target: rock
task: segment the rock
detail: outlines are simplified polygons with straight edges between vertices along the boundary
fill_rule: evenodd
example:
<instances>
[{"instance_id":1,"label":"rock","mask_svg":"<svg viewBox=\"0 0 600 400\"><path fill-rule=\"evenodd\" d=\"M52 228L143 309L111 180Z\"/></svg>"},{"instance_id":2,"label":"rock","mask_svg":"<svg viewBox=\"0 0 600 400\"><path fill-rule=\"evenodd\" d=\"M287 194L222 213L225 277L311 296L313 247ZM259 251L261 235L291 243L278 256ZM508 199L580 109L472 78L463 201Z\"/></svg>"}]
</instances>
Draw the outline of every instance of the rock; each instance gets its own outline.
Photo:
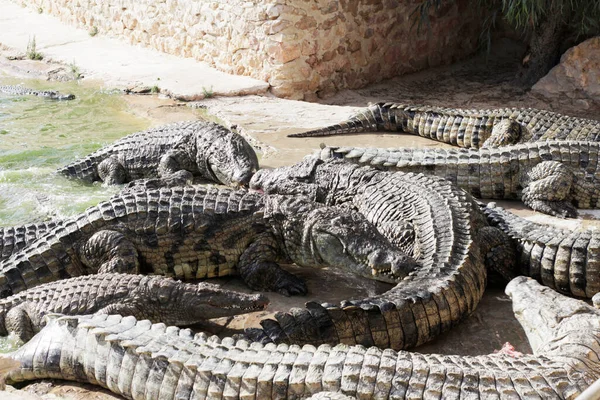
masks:
<instances>
[{"instance_id":1,"label":"rock","mask_svg":"<svg viewBox=\"0 0 600 400\"><path fill-rule=\"evenodd\" d=\"M552 100L562 101L566 96L574 103L587 108L592 102L600 106L600 36L587 40L569 49L562 55L560 63L534 85L531 90L532 94Z\"/></svg>"}]
</instances>

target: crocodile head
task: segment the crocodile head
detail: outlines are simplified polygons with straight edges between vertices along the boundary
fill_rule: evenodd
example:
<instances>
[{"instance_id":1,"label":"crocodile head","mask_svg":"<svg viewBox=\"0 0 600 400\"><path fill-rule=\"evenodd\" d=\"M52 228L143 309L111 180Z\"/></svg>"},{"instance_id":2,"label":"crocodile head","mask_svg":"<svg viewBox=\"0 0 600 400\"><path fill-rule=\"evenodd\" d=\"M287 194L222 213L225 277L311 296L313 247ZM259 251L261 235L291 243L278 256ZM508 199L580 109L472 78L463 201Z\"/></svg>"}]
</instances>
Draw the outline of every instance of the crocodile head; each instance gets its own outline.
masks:
<instances>
[{"instance_id":1,"label":"crocodile head","mask_svg":"<svg viewBox=\"0 0 600 400\"><path fill-rule=\"evenodd\" d=\"M308 215L311 243L313 250L326 265L344 269L361 276L392 283L400 281L419 265L415 260L395 247L360 213L353 211L336 207L323 207L313 211Z\"/></svg>"},{"instance_id":2,"label":"crocodile head","mask_svg":"<svg viewBox=\"0 0 600 400\"><path fill-rule=\"evenodd\" d=\"M233 133L216 139L212 145L206 161L208 165L209 172L214 180L229 186L247 186L254 173L258 170L258 158L253 148L244 138L237 134Z\"/></svg>"},{"instance_id":3,"label":"crocodile head","mask_svg":"<svg viewBox=\"0 0 600 400\"><path fill-rule=\"evenodd\" d=\"M72 100L76 97L72 94L64 94L57 91L42 91L37 95L44 97L54 100L64 101L67 100Z\"/></svg>"},{"instance_id":4,"label":"crocodile head","mask_svg":"<svg viewBox=\"0 0 600 400\"><path fill-rule=\"evenodd\" d=\"M274 169L261 169L256 172L252 178L249 185L251 189L259 190L269 194L300 195L308 198L314 201L323 201L325 191L328 181L319 181L315 174L318 165L323 163L321 160L308 156L300 162L294 165L281 167Z\"/></svg>"},{"instance_id":5,"label":"crocodile head","mask_svg":"<svg viewBox=\"0 0 600 400\"><path fill-rule=\"evenodd\" d=\"M552 288L540 285L536 280L522 276L513 279L506 287L506 292L512 299L515 316L523 327L535 354L553 357L561 357L566 363L578 366L600 370L600 362L598 356L600 352L600 310L580 300L570 298L560 294Z\"/></svg>"},{"instance_id":6,"label":"crocodile head","mask_svg":"<svg viewBox=\"0 0 600 400\"><path fill-rule=\"evenodd\" d=\"M148 318L153 317L168 325L190 325L205 320L263 310L270 303L265 296L258 294L247 294L230 290L225 290L216 285L202 282L197 284L185 283L162 277L156 277L156 279L149 280L146 285L142 285L136 289L140 295L131 297L137 297L136 309L147 310Z\"/></svg>"},{"instance_id":7,"label":"crocodile head","mask_svg":"<svg viewBox=\"0 0 600 400\"><path fill-rule=\"evenodd\" d=\"M265 215L279 220L287 254L295 264L307 267L331 267L345 270L364 277L392 283L400 281L419 265L415 260L391 244L361 213L342 207L327 207L298 196L269 196L266 204Z\"/></svg>"}]
</instances>

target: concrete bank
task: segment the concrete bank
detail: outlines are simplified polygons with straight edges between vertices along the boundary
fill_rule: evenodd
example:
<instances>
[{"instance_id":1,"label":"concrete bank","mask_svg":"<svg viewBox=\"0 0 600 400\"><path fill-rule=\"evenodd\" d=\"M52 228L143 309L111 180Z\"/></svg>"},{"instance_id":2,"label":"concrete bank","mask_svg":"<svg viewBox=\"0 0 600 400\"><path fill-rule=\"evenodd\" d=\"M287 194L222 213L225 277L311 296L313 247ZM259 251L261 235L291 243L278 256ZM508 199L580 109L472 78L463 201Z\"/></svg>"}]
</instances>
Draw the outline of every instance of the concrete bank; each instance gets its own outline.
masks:
<instances>
[{"instance_id":1,"label":"concrete bank","mask_svg":"<svg viewBox=\"0 0 600 400\"><path fill-rule=\"evenodd\" d=\"M253 1L173 0L162 1L142 0L36 0L30 1L12 0L19 5L23 4L33 11L56 16L64 23L97 32L99 36L116 37L131 43L206 62L224 72L253 77L269 83L271 91L275 96L298 99L315 99L344 88L352 89L395 76L455 61L472 53L476 48L481 25L485 19L480 9L467 0L458 0L427 11L428 22L418 29L418 2L395 0L376 1L284 0Z\"/></svg>"},{"instance_id":2,"label":"concrete bank","mask_svg":"<svg viewBox=\"0 0 600 400\"><path fill-rule=\"evenodd\" d=\"M132 85L157 86L163 92L179 98L191 100L204 98L206 92L221 96L228 96L265 93L269 86L266 82L248 77L232 75L219 71L205 63L194 60L166 54L158 51L127 44L119 40L101 36L90 36L88 30L81 29L61 23L57 18L44 14L40 14L7 0L0 0L0 44L19 52L25 53L28 43L35 37L37 51L43 54L44 58L76 66L87 79L95 79L103 81L106 86L122 88Z\"/></svg>"}]
</instances>

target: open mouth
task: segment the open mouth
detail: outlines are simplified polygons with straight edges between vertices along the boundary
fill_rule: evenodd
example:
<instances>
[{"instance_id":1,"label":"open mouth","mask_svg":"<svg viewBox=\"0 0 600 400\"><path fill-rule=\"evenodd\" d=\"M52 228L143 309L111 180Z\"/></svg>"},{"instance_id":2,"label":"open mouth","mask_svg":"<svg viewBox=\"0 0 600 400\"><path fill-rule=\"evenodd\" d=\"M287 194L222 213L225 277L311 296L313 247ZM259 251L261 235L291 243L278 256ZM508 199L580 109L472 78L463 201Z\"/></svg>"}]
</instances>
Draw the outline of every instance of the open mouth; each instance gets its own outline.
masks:
<instances>
[{"instance_id":1,"label":"open mouth","mask_svg":"<svg viewBox=\"0 0 600 400\"><path fill-rule=\"evenodd\" d=\"M220 308L224 308L229 310L252 311L260 311L266 309L269 304L269 300L262 296L255 303L250 305L233 304L226 306L221 305L223 304L211 304L212 306Z\"/></svg>"},{"instance_id":2,"label":"open mouth","mask_svg":"<svg viewBox=\"0 0 600 400\"><path fill-rule=\"evenodd\" d=\"M396 280L401 279L401 277L393 273L391 267L379 267L375 268L374 266L371 266L371 274L376 277L383 277Z\"/></svg>"},{"instance_id":3,"label":"open mouth","mask_svg":"<svg viewBox=\"0 0 600 400\"><path fill-rule=\"evenodd\" d=\"M213 168L211 164L210 164L208 160L206 160L206 164L208 165L208 169L207 167L211 179L218 183L223 183L216 175L213 170Z\"/></svg>"}]
</instances>

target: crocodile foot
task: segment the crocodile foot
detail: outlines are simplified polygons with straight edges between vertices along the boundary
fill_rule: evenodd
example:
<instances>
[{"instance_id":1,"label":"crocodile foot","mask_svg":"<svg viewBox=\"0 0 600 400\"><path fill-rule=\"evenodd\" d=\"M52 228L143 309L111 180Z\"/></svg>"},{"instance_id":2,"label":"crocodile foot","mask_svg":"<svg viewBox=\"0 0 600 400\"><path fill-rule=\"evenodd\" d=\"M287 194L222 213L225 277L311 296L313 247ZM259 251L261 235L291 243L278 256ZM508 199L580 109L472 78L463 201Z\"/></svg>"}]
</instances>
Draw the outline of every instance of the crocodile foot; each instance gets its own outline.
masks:
<instances>
[{"instance_id":1,"label":"crocodile foot","mask_svg":"<svg viewBox=\"0 0 600 400\"><path fill-rule=\"evenodd\" d=\"M305 295L307 292L307 287L303 280L288 272L280 268L278 264L266 261L268 262L261 262L249 265L237 265L240 275L248 287L257 291L268 291L280 293L285 296L300 295Z\"/></svg>"},{"instance_id":2,"label":"crocodile foot","mask_svg":"<svg viewBox=\"0 0 600 400\"><path fill-rule=\"evenodd\" d=\"M181 170L161 178L156 178L136 180L129 183L124 187L121 193L130 192L143 192L148 190L164 188L178 187L191 185L193 182L193 174L186 170Z\"/></svg>"},{"instance_id":3,"label":"crocodile foot","mask_svg":"<svg viewBox=\"0 0 600 400\"><path fill-rule=\"evenodd\" d=\"M522 201L532 209L555 216L573 218L577 216L577 211L571 202L571 189L573 185L574 175L568 166L556 161L544 161L533 168L528 174L526 184L522 192Z\"/></svg>"},{"instance_id":4,"label":"crocodile foot","mask_svg":"<svg viewBox=\"0 0 600 400\"><path fill-rule=\"evenodd\" d=\"M285 296L300 295L306 295L308 291L305 282L301 279L292 274L287 272L288 271L281 270L281 272L273 284L270 290L281 294Z\"/></svg>"},{"instance_id":5,"label":"crocodile foot","mask_svg":"<svg viewBox=\"0 0 600 400\"><path fill-rule=\"evenodd\" d=\"M547 214L558 217L567 218L576 218L578 214L577 209L570 202L564 201L556 201L534 200L525 199L525 195L523 198L523 202L527 205L534 210Z\"/></svg>"}]
</instances>

